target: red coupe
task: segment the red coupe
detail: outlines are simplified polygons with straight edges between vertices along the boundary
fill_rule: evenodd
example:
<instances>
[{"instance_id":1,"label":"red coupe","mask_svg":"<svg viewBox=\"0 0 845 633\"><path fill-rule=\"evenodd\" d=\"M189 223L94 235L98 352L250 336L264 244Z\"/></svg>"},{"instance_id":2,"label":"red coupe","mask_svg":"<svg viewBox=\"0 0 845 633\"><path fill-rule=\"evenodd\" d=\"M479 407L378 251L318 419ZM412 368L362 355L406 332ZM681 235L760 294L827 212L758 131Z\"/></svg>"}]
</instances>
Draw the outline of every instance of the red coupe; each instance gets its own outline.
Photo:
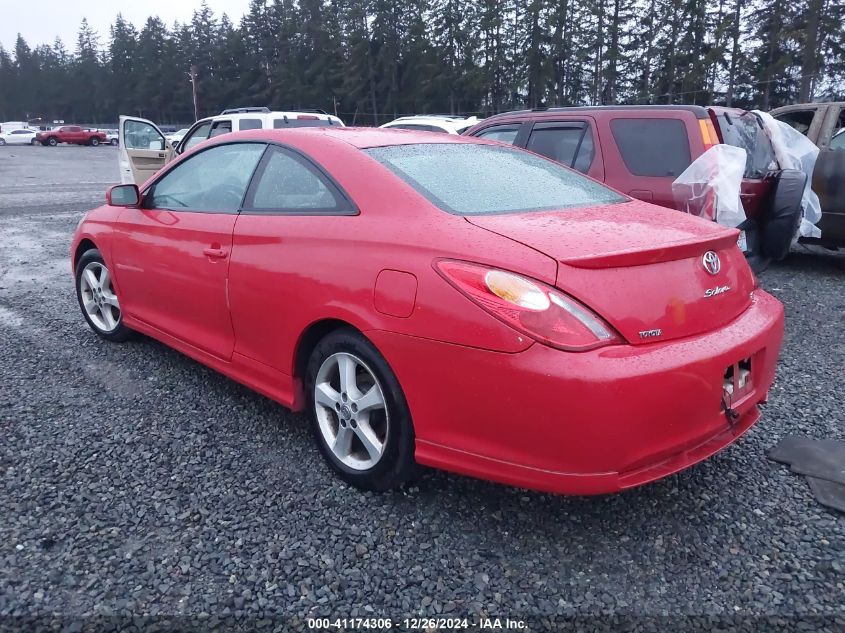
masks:
<instances>
[{"instance_id":1,"label":"red coupe","mask_svg":"<svg viewBox=\"0 0 845 633\"><path fill-rule=\"evenodd\" d=\"M489 141L421 132L327 128L234 133L204 142L163 169L142 186L120 185L109 190L106 205L89 212L77 229L71 250L77 293L84 318L99 336L117 342L141 331L291 408L309 412L318 444L329 464L348 482L362 488L387 489L401 484L422 464L518 486L571 494L607 493L643 484L690 466L727 446L756 422L774 377L783 331L783 306L758 286L736 243L737 231L632 199L543 157Z\"/></svg>"}]
</instances>

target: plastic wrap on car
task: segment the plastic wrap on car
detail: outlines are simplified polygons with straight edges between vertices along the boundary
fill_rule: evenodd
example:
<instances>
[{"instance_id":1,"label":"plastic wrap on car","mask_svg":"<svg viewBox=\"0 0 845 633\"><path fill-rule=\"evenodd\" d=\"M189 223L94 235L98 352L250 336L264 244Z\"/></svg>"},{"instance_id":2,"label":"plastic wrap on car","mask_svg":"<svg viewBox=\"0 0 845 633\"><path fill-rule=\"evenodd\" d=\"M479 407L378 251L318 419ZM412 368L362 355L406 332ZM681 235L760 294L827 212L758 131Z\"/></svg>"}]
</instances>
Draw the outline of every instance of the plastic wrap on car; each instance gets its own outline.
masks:
<instances>
[{"instance_id":1,"label":"plastic wrap on car","mask_svg":"<svg viewBox=\"0 0 845 633\"><path fill-rule=\"evenodd\" d=\"M795 239L799 236L817 238L821 236L821 231L816 225L821 218L821 207L818 196L813 192L811 187L812 175L819 152L819 148L804 135L786 123L775 119L767 112L753 111L761 120L765 129L771 138L776 157L781 168L799 170L805 173L807 177L802 198L802 216Z\"/></svg>"},{"instance_id":2,"label":"plastic wrap on car","mask_svg":"<svg viewBox=\"0 0 845 633\"><path fill-rule=\"evenodd\" d=\"M746 166L747 154L745 149L725 144L719 144L710 148L691 163L689 167L675 179L672 185L673 197L677 209L714 221L724 226L734 228L745 221L746 217L740 196L742 181Z\"/></svg>"}]
</instances>

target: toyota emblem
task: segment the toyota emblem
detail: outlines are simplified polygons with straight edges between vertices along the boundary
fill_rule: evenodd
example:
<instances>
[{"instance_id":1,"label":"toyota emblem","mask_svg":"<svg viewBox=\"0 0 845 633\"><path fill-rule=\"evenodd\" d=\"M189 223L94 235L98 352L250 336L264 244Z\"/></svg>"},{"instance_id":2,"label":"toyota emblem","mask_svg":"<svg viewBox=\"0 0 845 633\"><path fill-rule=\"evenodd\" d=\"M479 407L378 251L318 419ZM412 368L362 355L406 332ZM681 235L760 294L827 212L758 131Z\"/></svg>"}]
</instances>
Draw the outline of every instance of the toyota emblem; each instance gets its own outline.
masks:
<instances>
[{"instance_id":1,"label":"toyota emblem","mask_svg":"<svg viewBox=\"0 0 845 633\"><path fill-rule=\"evenodd\" d=\"M718 274L720 270L720 259L717 253L713 251L708 251L703 256L702 263L705 270L712 275Z\"/></svg>"}]
</instances>

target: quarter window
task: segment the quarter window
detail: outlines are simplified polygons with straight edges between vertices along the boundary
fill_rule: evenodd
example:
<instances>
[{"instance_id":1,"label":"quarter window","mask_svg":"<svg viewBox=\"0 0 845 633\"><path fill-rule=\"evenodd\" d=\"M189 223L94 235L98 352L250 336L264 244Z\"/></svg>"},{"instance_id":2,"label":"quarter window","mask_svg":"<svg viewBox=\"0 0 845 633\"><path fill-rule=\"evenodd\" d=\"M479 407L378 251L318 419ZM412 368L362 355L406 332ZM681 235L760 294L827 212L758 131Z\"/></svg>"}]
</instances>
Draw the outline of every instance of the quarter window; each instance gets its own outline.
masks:
<instances>
[{"instance_id":1,"label":"quarter window","mask_svg":"<svg viewBox=\"0 0 845 633\"><path fill-rule=\"evenodd\" d=\"M265 148L264 144L252 143L236 143L215 146L188 158L176 166L153 185L144 202L145 208L215 212L236 212L240 207L249 182Z\"/></svg>"},{"instance_id":2,"label":"quarter window","mask_svg":"<svg viewBox=\"0 0 845 633\"><path fill-rule=\"evenodd\" d=\"M262 162L247 199L246 208L254 211L267 212L309 212L342 213L350 209L336 187L318 172L316 168L306 160L286 150L272 146Z\"/></svg>"},{"instance_id":3,"label":"quarter window","mask_svg":"<svg viewBox=\"0 0 845 633\"><path fill-rule=\"evenodd\" d=\"M610 125L612 134L627 168L630 173L638 176L659 177L676 176L682 173L691 163L690 149L686 127L683 121L678 119L613 119Z\"/></svg>"}]
</instances>

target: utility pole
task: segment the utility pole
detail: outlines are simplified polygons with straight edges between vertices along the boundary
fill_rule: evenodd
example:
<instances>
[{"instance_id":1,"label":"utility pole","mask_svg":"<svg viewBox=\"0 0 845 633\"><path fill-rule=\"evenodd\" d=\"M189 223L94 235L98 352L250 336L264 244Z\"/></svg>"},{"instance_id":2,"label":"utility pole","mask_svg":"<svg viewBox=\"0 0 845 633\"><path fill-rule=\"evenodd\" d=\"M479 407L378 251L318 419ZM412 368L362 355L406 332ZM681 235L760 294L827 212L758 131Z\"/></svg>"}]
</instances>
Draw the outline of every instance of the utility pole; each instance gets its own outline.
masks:
<instances>
[{"instance_id":1,"label":"utility pole","mask_svg":"<svg viewBox=\"0 0 845 633\"><path fill-rule=\"evenodd\" d=\"M198 114L197 89L196 66L191 64L189 74L190 82L192 86L192 93L194 112L194 119L195 121L199 119Z\"/></svg>"}]
</instances>

